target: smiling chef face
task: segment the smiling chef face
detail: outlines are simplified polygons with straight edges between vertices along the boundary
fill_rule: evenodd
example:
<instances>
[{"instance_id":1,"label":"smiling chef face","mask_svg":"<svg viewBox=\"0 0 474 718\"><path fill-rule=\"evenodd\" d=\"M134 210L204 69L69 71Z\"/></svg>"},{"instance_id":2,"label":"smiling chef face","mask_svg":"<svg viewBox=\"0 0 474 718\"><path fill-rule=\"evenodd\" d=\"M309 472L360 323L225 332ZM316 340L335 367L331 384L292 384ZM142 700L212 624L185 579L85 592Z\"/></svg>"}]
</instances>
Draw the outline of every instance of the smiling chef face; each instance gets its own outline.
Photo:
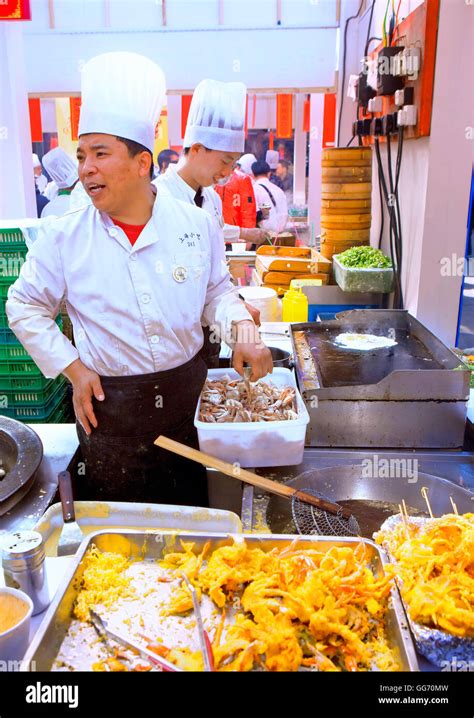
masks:
<instances>
[{"instance_id":1,"label":"smiling chef face","mask_svg":"<svg viewBox=\"0 0 474 718\"><path fill-rule=\"evenodd\" d=\"M149 152L144 151L132 156L126 144L110 134L92 134L80 135L77 151L79 177L86 191L96 208L113 216L119 214L132 201L135 194L143 191L144 184L148 184L150 180L150 168L151 158Z\"/></svg>"},{"instance_id":2,"label":"smiling chef face","mask_svg":"<svg viewBox=\"0 0 474 718\"><path fill-rule=\"evenodd\" d=\"M208 149L199 143L191 145L186 156L190 167L193 173L193 178L200 187L208 187L229 176L234 170L236 161L240 156L241 152L230 152Z\"/></svg>"}]
</instances>

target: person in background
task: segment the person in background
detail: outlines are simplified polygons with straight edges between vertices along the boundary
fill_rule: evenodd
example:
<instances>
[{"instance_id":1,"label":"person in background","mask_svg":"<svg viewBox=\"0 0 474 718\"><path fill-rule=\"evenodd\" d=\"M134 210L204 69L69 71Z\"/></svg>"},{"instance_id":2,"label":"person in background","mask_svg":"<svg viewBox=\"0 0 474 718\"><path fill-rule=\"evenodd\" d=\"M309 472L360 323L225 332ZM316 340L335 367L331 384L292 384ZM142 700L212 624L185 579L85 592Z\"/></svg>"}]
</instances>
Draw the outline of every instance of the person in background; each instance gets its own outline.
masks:
<instances>
[{"instance_id":1,"label":"person in background","mask_svg":"<svg viewBox=\"0 0 474 718\"><path fill-rule=\"evenodd\" d=\"M287 160L281 159L278 163L276 174L279 179L281 183L281 189L285 192L291 192L293 188L293 175L289 172L290 164Z\"/></svg>"},{"instance_id":2,"label":"person in background","mask_svg":"<svg viewBox=\"0 0 474 718\"><path fill-rule=\"evenodd\" d=\"M184 140L184 153L178 164L169 166L166 172L154 180L158 192L165 191L177 199L196 205L206 211L214 220L222 237L222 261L225 262L224 246L226 227L222 215L222 202L213 185L230 176L244 146L244 127L246 100L246 86L239 82L228 83L207 79L200 82L195 89L188 117ZM219 362L220 342L215 341L208 326L203 321L204 344L200 354L209 368L218 368ZM258 327L260 320L259 311L249 305L244 304Z\"/></svg>"},{"instance_id":3,"label":"person in background","mask_svg":"<svg viewBox=\"0 0 474 718\"><path fill-rule=\"evenodd\" d=\"M240 238L246 240L246 250L264 242L266 237L265 231L257 227L257 210L251 175L251 164L250 160L255 161L254 155L244 155L237 161L237 167L229 177L216 184L215 188L222 201L222 211L225 224L241 227Z\"/></svg>"},{"instance_id":4,"label":"person in background","mask_svg":"<svg viewBox=\"0 0 474 718\"><path fill-rule=\"evenodd\" d=\"M37 213L37 217L40 218L45 207L49 204L49 200L45 196L41 194L36 184L35 185L35 194Z\"/></svg>"},{"instance_id":5,"label":"person in background","mask_svg":"<svg viewBox=\"0 0 474 718\"><path fill-rule=\"evenodd\" d=\"M58 194L42 211L41 217L53 215L60 216L69 211L70 207L70 195L75 186L78 181L78 176L77 163L72 160L66 152L59 147L56 147L43 156L43 166L56 184L58 189Z\"/></svg>"},{"instance_id":6,"label":"person in background","mask_svg":"<svg viewBox=\"0 0 474 718\"><path fill-rule=\"evenodd\" d=\"M278 166L279 159L279 155L278 151L274 150L267 150L265 160L269 166L271 171L270 177L270 181L282 190L282 184L279 178L276 173L276 170Z\"/></svg>"},{"instance_id":7,"label":"person in background","mask_svg":"<svg viewBox=\"0 0 474 718\"><path fill-rule=\"evenodd\" d=\"M170 149L166 149L161 151L158 155L157 159L158 169L158 175L164 174L168 168L170 164L176 164L179 159L178 153Z\"/></svg>"},{"instance_id":8,"label":"person in background","mask_svg":"<svg viewBox=\"0 0 474 718\"><path fill-rule=\"evenodd\" d=\"M237 167L239 171L248 176L252 177L252 170L251 168L253 163L257 161L257 159L254 154L248 153L241 156L237 162Z\"/></svg>"},{"instance_id":9,"label":"person in background","mask_svg":"<svg viewBox=\"0 0 474 718\"><path fill-rule=\"evenodd\" d=\"M261 220L260 225L261 228L278 233L282 232L286 225L288 218L288 207L286 195L280 188L272 184L270 180L271 171L269 165L264 161L257 161L252 166L252 171L255 178L254 185L254 189L257 205L260 208L270 206L268 215Z\"/></svg>"},{"instance_id":10,"label":"person in background","mask_svg":"<svg viewBox=\"0 0 474 718\"><path fill-rule=\"evenodd\" d=\"M36 153L32 153L32 157L33 169L36 187L37 187L40 193L43 193L46 188L48 181L46 177L42 173L42 166L38 156Z\"/></svg>"}]
</instances>

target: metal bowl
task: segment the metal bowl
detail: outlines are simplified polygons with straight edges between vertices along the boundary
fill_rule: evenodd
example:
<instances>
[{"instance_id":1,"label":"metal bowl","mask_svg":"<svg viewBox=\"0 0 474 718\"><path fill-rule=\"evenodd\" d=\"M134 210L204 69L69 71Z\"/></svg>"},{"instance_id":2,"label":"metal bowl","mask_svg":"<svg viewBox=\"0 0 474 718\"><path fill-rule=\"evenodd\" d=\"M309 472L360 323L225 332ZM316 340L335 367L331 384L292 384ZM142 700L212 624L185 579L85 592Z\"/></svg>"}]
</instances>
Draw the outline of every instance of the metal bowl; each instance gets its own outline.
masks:
<instances>
[{"instance_id":1,"label":"metal bowl","mask_svg":"<svg viewBox=\"0 0 474 718\"><path fill-rule=\"evenodd\" d=\"M38 435L28 426L8 417L0 416L0 457L1 467L6 473L4 477L0 479L0 516L7 512L13 506L28 492L32 485L43 457L43 445Z\"/></svg>"}]
</instances>

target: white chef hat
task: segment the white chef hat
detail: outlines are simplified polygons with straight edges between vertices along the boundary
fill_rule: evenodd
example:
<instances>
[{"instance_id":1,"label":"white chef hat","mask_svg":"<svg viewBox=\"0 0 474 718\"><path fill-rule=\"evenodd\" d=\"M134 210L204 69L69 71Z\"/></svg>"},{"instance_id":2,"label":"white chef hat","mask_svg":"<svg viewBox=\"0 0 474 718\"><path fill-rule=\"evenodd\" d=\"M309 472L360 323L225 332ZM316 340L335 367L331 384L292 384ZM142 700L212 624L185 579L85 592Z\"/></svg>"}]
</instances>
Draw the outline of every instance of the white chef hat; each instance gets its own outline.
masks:
<instances>
[{"instance_id":1,"label":"white chef hat","mask_svg":"<svg viewBox=\"0 0 474 718\"><path fill-rule=\"evenodd\" d=\"M81 84L82 100L78 134L99 133L114 135L137 142L153 152L155 137L155 128L159 119L166 92L165 76L160 67L144 56L127 52L110 52L95 57L86 63L82 71Z\"/></svg>"},{"instance_id":2,"label":"white chef hat","mask_svg":"<svg viewBox=\"0 0 474 718\"><path fill-rule=\"evenodd\" d=\"M267 150L265 159L268 164L272 170L277 168L279 160L279 155L278 151L274 150Z\"/></svg>"},{"instance_id":3,"label":"white chef hat","mask_svg":"<svg viewBox=\"0 0 474 718\"><path fill-rule=\"evenodd\" d=\"M240 152L244 151L245 137L246 86L240 82L230 82L226 83L209 79L201 81L196 87L191 102L183 144L186 149L196 143L200 143L209 149L231 152Z\"/></svg>"},{"instance_id":4,"label":"white chef hat","mask_svg":"<svg viewBox=\"0 0 474 718\"><path fill-rule=\"evenodd\" d=\"M238 161L241 171L248 175L252 175L252 169L251 169L253 162L254 164L257 160L254 154L249 153L241 156Z\"/></svg>"},{"instance_id":5,"label":"white chef hat","mask_svg":"<svg viewBox=\"0 0 474 718\"><path fill-rule=\"evenodd\" d=\"M33 168L37 167L41 167L41 163L37 154L36 153L32 153L32 160Z\"/></svg>"},{"instance_id":6,"label":"white chef hat","mask_svg":"<svg viewBox=\"0 0 474 718\"><path fill-rule=\"evenodd\" d=\"M70 187L78 180L78 172L76 163L72 159L62 148L56 147L44 155L42 160L44 168L56 183L59 189L65 189Z\"/></svg>"}]
</instances>

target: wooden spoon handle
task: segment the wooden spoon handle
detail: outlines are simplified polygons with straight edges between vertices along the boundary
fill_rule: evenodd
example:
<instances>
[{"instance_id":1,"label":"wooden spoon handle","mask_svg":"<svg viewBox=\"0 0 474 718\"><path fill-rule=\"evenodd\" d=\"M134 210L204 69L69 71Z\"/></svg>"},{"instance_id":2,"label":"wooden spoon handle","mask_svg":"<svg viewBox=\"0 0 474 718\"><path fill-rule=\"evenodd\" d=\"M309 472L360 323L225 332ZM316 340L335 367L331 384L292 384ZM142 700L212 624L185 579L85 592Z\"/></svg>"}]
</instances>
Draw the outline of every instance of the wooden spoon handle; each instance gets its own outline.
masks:
<instances>
[{"instance_id":1,"label":"wooden spoon handle","mask_svg":"<svg viewBox=\"0 0 474 718\"><path fill-rule=\"evenodd\" d=\"M154 441L155 445L219 471L224 474L236 479L255 486L265 491L291 499L295 496L300 500L335 515L339 514L348 519L351 515L350 511L324 499L319 498L305 492L257 475L238 466L226 462L161 435Z\"/></svg>"}]
</instances>

